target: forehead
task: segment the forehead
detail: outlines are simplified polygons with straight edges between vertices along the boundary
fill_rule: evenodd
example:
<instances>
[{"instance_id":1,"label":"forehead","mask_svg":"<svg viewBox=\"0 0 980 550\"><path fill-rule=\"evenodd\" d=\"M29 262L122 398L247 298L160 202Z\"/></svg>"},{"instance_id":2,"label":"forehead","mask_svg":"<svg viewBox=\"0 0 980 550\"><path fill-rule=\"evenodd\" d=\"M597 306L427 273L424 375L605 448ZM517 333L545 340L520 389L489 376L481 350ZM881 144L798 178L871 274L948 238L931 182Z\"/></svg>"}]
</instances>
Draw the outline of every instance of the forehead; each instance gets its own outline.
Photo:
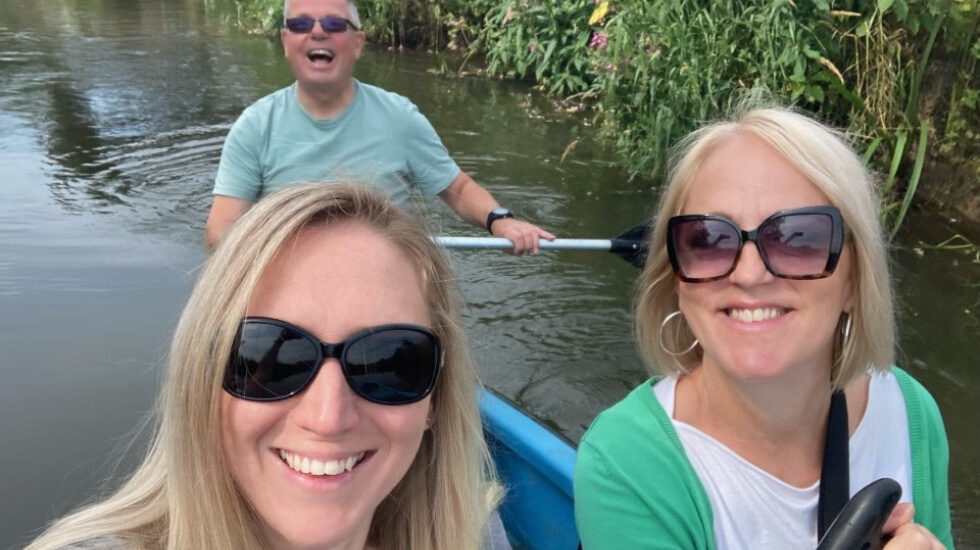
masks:
<instances>
[{"instance_id":1,"label":"forehead","mask_svg":"<svg viewBox=\"0 0 980 550\"><path fill-rule=\"evenodd\" d=\"M349 15L349 8L347 0L288 0L285 5L286 13L287 16L300 15L309 15L313 16L330 15L340 15L345 17Z\"/></svg>"},{"instance_id":2,"label":"forehead","mask_svg":"<svg viewBox=\"0 0 980 550\"><path fill-rule=\"evenodd\" d=\"M725 215L740 223L759 223L776 211L800 207L830 204L826 196L801 172L778 151L759 137L747 132L737 132L716 145L707 155L690 182L681 212L685 214L718 214Z\"/></svg>"},{"instance_id":3,"label":"forehead","mask_svg":"<svg viewBox=\"0 0 980 550\"><path fill-rule=\"evenodd\" d=\"M276 317L305 327L324 339L341 339L356 331L375 325L402 322L429 325L429 313L420 278L412 260L389 239L374 229L358 223L307 227L293 239L285 244L262 276L249 301L249 315Z\"/></svg>"}]
</instances>

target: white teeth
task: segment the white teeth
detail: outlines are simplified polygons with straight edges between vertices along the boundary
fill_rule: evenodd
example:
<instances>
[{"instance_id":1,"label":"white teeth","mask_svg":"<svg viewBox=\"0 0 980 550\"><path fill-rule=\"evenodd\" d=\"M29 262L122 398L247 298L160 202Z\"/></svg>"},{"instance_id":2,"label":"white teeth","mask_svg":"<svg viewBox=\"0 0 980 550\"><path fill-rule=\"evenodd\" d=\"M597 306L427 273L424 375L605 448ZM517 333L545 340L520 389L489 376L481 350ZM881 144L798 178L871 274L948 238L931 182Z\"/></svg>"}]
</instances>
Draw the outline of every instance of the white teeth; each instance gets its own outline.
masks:
<instances>
[{"instance_id":1,"label":"white teeth","mask_svg":"<svg viewBox=\"0 0 980 550\"><path fill-rule=\"evenodd\" d=\"M327 58L327 60L332 60L335 56L332 50L326 49L315 49L308 51L307 57L312 59L315 56L323 56Z\"/></svg>"},{"instance_id":2,"label":"white teeth","mask_svg":"<svg viewBox=\"0 0 980 550\"><path fill-rule=\"evenodd\" d=\"M728 315L732 318L746 323L762 321L778 317L784 314L784 310L779 308L758 308L756 309L739 309L741 310L732 309L728 310Z\"/></svg>"},{"instance_id":3,"label":"white teeth","mask_svg":"<svg viewBox=\"0 0 980 550\"><path fill-rule=\"evenodd\" d=\"M318 476L327 475L331 476L341 474L351 470L364 456L363 452L356 455L335 461L322 461L290 453L284 450L280 450L280 455L290 468L303 473Z\"/></svg>"},{"instance_id":4,"label":"white teeth","mask_svg":"<svg viewBox=\"0 0 980 550\"><path fill-rule=\"evenodd\" d=\"M345 459L341 461L332 461L321 463L317 460L316 462L324 465L324 473L328 475L336 475L347 471L346 466L347 461Z\"/></svg>"}]
</instances>

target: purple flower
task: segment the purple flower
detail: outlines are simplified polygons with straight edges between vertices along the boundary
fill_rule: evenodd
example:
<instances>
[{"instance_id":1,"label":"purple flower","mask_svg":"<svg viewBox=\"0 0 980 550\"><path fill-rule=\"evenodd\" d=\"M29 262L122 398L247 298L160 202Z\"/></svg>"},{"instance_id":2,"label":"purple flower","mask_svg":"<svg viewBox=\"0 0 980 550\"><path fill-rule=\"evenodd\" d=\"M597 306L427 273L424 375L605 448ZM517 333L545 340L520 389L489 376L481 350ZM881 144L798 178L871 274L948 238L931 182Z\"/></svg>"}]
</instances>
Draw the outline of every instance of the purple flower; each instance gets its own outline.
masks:
<instances>
[{"instance_id":1,"label":"purple flower","mask_svg":"<svg viewBox=\"0 0 980 550\"><path fill-rule=\"evenodd\" d=\"M608 41L608 34L604 31L599 32L593 32L592 36L589 43L590 48L602 50L606 49Z\"/></svg>"}]
</instances>

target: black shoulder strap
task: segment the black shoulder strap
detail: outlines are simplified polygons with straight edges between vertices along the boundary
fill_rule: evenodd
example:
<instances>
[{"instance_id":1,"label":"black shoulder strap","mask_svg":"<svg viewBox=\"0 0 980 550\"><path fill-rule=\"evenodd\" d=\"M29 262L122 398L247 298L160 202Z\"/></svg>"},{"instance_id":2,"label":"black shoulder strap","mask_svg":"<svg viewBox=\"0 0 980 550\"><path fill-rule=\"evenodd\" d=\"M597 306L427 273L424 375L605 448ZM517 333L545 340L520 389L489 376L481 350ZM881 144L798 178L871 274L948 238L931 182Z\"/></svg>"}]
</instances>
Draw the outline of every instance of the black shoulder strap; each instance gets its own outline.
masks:
<instances>
[{"instance_id":1,"label":"black shoulder strap","mask_svg":"<svg viewBox=\"0 0 980 550\"><path fill-rule=\"evenodd\" d=\"M849 462L848 439L848 421L846 401L843 391L838 390L832 394L824 452L819 492L818 517L818 541L822 538L849 499Z\"/></svg>"}]
</instances>

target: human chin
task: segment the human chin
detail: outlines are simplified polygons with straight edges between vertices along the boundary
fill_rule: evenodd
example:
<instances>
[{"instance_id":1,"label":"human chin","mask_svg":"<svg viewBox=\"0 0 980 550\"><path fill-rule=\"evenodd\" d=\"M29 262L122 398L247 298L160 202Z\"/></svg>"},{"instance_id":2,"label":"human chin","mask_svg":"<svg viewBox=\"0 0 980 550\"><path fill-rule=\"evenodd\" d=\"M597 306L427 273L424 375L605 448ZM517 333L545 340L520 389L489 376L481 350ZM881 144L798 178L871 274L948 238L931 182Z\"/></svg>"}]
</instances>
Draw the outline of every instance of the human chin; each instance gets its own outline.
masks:
<instances>
[{"instance_id":1,"label":"human chin","mask_svg":"<svg viewBox=\"0 0 980 550\"><path fill-rule=\"evenodd\" d=\"M366 544L372 517L367 518L366 523L352 524L325 511L307 508L299 509L285 507L281 509L279 516L271 522L263 517L263 532L271 549L309 549L362 547Z\"/></svg>"},{"instance_id":2,"label":"human chin","mask_svg":"<svg viewBox=\"0 0 980 550\"><path fill-rule=\"evenodd\" d=\"M829 345L817 341L811 333L785 334L777 338L734 338L723 343L715 342L716 347L711 354L706 348L704 360L716 362L730 377L746 381L775 381L785 379L796 383L811 376L810 369L830 364Z\"/></svg>"},{"instance_id":3,"label":"human chin","mask_svg":"<svg viewBox=\"0 0 980 550\"><path fill-rule=\"evenodd\" d=\"M309 498L309 495L298 494L273 475L273 479L266 479L263 488L253 487L245 496L258 519L260 528L270 548L279 549L305 549L362 547L367 539L375 508L374 504L358 498L328 499Z\"/></svg>"}]
</instances>

